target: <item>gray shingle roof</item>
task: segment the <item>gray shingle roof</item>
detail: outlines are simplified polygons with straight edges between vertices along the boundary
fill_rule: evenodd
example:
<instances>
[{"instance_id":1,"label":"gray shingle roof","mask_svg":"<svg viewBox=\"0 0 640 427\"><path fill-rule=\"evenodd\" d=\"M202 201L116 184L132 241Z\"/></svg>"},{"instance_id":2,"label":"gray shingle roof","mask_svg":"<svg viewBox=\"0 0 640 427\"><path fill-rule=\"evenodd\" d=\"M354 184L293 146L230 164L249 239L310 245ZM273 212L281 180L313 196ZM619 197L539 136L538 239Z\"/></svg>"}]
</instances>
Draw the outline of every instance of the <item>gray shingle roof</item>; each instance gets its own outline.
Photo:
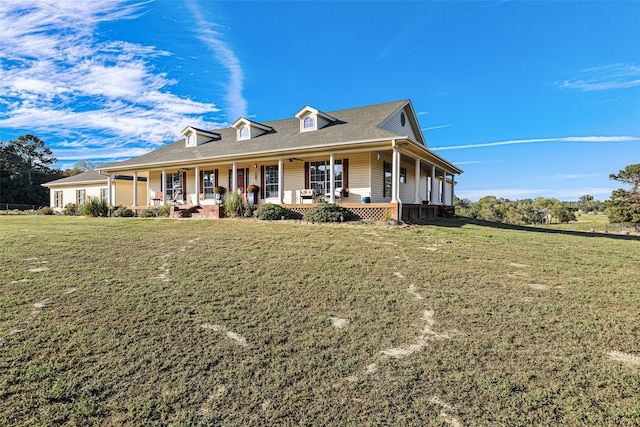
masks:
<instances>
[{"instance_id":1,"label":"gray shingle roof","mask_svg":"<svg viewBox=\"0 0 640 427\"><path fill-rule=\"evenodd\" d=\"M107 182L107 176L101 174L96 170L89 170L73 176L63 178L45 183L44 186L56 185L75 184L86 183Z\"/></svg>"},{"instance_id":2,"label":"gray shingle roof","mask_svg":"<svg viewBox=\"0 0 640 427\"><path fill-rule=\"evenodd\" d=\"M104 166L102 170L117 169L125 167L133 167L239 156L246 154L263 154L280 151L323 147L347 142L393 138L404 136L378 127L382 122L394 112L409 102L409 99L363 107L340 110L327 113L338 121L316 131L300 132L299 119L295 118L264 122L260 124L272 127L273 131L248 140L238 141L235 127L210 130L221 135L221 139L203 144L196 147L185 147L184 140L181 139L138 157Z\"/></svg>"}]
</instances>

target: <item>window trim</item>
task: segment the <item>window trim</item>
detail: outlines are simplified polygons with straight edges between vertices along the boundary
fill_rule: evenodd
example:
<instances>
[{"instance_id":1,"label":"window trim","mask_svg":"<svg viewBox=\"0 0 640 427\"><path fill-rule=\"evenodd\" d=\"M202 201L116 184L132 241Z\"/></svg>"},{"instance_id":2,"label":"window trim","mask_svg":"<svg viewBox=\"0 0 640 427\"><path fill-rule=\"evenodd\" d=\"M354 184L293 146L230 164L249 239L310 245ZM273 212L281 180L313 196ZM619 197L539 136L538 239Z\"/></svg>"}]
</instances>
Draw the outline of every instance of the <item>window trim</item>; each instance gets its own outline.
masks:
<instances>
[{"instance_id":1,"label":"window trim","mask_svg":"<svg viewBox=\"0 0 640 427\"><path fill-rule=\"evenodd\" d=\"M276 165L264 165L264 176L263 178L264 182L263 186L264 188L264 198L278 198L279 178L279 167L276 163Z\"/></svg>"}]
</instances>

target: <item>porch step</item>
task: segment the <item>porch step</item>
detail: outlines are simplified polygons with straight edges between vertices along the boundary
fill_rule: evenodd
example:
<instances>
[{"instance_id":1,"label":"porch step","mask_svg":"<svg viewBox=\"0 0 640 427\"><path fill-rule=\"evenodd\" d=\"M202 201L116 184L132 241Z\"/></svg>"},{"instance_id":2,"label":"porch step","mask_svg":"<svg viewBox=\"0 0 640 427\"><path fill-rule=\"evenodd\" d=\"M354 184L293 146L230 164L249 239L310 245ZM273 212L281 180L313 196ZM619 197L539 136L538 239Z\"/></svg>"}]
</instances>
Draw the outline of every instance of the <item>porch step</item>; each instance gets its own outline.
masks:
<instances>
[{"instance_id":1,"label":"porch step","mask_svg":"<svg viewBox=\"0 0 640 427\"><path fill-rule=\"evenodd\" d=\"M455 213L455 207L453 206L447 206L439 205L439 211L442 216L446 218L456 218L457 216Z\"/></svg>"}]
</instances>

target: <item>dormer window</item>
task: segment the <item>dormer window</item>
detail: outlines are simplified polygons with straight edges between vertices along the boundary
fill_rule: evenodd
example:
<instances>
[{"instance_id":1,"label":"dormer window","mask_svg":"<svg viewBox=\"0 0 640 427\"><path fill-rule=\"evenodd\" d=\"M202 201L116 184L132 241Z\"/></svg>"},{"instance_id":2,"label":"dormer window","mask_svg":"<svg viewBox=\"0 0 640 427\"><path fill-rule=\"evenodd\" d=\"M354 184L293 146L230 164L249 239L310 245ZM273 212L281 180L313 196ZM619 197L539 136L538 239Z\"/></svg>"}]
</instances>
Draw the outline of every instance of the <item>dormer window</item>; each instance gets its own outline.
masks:
<instances>
[{"instance_id":1,"label":"dormer window","mask_svg":"<svg viewBox=\"0 0 640 427\"><path fill-rule=\"evenodd\" d=\"M246 126L242 126L239 131L239 139L248 139L250 135L249 134L249 130L248 126L244 125Z\"/></svg>"},{"instance_id":2,"label":"dormer window","mask_svg":"<svg viewBox=\"0 0 640 427\"><path fill-rule=\"evenodd\" d=\"M243 118L239 118L237 121L232 124L232 127L236 129L237 133L237 140L247 140L258 137L263 134L273 132L273 128L269 126Z\"/></svg>"},{"instance_id":3,"label":"dormer window","mask_svg":"<svg viewBox=\"0 0 640 427\"><path fill-rule=\"evenodd\" d=\"M315 123L313 118L312 117L308 117L304 119L303 124L304 129L311 129L315 127Z\"/></svg>"},{"instance_id":4,"label":"dormer window","mask_svg":"<svg viewBox=\"0 0 640 427\"><path fill-rule=\"evenodd\" d=\"M221 139L220 134L213 132L200 129L190 126L186 127L182 133L184 137L186 147L196 147L203 144L213 141L217 141Z\"/></svg>"},{"instance_id":5,"label":"dormer window","mask_svg":"<svg viewBox=\"0 0 640 427\"><path fill-rule=\"evenodd\" d=\"M295 117L300 120L300 132L311 131L315 131L320 129L338 120L312 107L307 106L302 109L296 113Z\"/></svg>"}]
</instances>

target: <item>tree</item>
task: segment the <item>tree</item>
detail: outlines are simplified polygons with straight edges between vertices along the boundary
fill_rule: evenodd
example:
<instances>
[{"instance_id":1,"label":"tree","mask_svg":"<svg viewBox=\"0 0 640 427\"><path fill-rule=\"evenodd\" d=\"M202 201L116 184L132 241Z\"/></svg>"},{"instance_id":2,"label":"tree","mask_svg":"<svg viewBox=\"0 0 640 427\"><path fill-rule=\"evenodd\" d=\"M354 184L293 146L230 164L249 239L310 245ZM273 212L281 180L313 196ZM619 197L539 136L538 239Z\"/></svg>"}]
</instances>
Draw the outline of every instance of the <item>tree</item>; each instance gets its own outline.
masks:
<instances>
[{"instance_id":1,"label":"tree","mask_svg":"<svg viewBox=\"0 0 640 427\"><path fill-rule=\"evenodd\" d=\"M63 171L63 175L66 177L70 176L74 176L84 172L98 168L105 164L104 162L95 162L87 160L80 160L71 168L67 169Z\"/></svg>"},{"instance_id":2,"label":"tree","mask_svg":"<svg viewBox=\"0 0 640 427\"><path fill-rule=\"evenodd\" d=\"M630 191L619 189L613 191L610 200L605 202L606 211L610 221L614 223L635 223L637 228L640 224L640 193L638 192L640 185L640 164L633 164L628 166L617 174L611 174L609 178L632 186Z\"/></svg>"},{"instance_id":3,"label":"tree","mask_svg":"<svg viewBox=\"0 0 640 427\"><path fill-rule=\"evenodd\" d=\"M43 183L60 177L60 172L49 167L58 160L52 156L51 151L41 139L31 134L27 134L19 137L15 140L0 143L0 202L10 204L49 205L48 190L40 185Z\"/></svg>"}]
</instances>

